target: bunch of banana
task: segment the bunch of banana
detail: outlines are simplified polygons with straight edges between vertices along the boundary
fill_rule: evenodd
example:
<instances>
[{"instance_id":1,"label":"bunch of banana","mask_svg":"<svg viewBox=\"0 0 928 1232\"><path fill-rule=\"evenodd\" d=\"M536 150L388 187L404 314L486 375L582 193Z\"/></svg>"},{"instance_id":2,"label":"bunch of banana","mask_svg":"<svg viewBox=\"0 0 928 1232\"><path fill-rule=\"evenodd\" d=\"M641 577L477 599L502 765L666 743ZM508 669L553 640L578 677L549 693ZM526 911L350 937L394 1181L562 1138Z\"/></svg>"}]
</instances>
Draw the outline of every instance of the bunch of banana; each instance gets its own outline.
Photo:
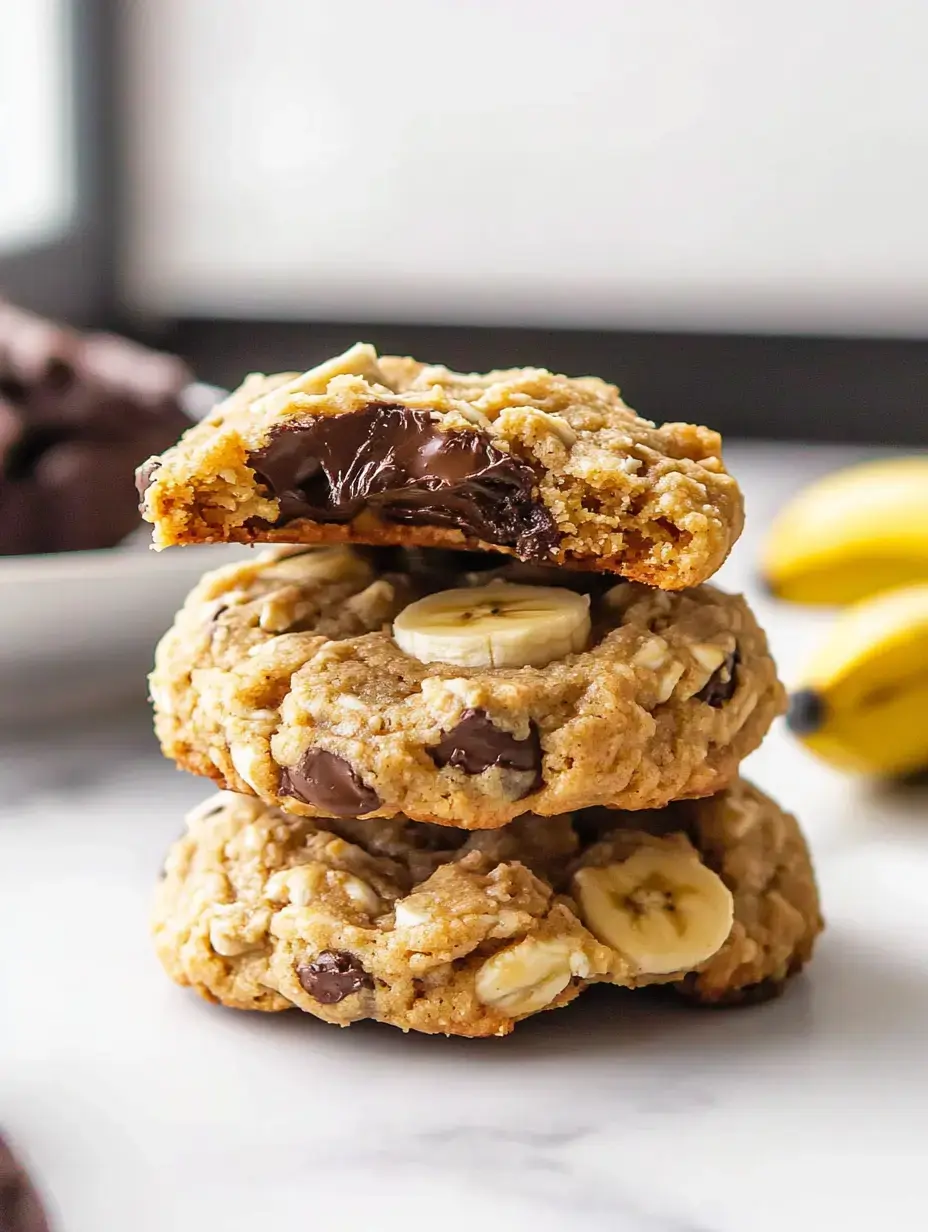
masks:
<instances>
[{"instance_id":1,"label":"bunch of banana","mask_svg":"<svg viewBox=\"0 0 928 1232\"><path fill-rule=\"evenodd\" d=\"M791 698L787 724L810 750L837 767L881 775L900 775L928 767L928 582L918 585L896 589L851 606L842 613Z\"/></svg>"},{"instance_id":2,"label":"bunch of banana","mask_svg":"<svg viewBox=\"0 0 928 1232\"><path fill-rule=\"evenodd\" d=\"M771 590L779 597L799 603L846 604L895 587L928 580L928 455L860 464L825 477L802 491L777 518L769 534L762 559L762 573Z\"/></svg>"}]
</instances>

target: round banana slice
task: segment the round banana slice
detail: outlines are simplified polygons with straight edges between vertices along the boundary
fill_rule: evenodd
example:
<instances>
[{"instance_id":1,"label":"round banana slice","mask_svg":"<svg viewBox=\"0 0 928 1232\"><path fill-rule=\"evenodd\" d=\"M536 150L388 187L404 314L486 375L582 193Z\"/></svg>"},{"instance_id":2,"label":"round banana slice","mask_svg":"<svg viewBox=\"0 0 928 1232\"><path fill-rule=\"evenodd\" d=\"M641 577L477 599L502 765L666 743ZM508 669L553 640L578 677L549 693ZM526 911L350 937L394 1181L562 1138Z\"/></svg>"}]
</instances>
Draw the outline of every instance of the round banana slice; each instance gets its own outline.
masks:
<instances>
[{"instance_id":1,"label":"round banana slice","mask_svg":"<svg viewBox=\"0 0 928 1232\"><path fill-rule=\"evenodd\" d=\"M720 878L693 854L643 847L624 861L604 867L583 867L574 875L573 886L583 920L597 938L630 960L642 974L662 975L694 969L720 949L728 937L733 921L733 897Z\"/></svg>"},{"instance_id":2,"label":"round banana slice","mask_svg":"<svg viewBox=\"0 0 928 1232\"><path fill-rule=\"evenodd\" d=\"M424 663L442 662L471 667L507 667L540 666L584 649L590 633L589 597L562 588L542 587L497 582L486 586L442 591L408 605L396 618L393 628L395 641L406 653Z\"/></svg>"}]
</instances>

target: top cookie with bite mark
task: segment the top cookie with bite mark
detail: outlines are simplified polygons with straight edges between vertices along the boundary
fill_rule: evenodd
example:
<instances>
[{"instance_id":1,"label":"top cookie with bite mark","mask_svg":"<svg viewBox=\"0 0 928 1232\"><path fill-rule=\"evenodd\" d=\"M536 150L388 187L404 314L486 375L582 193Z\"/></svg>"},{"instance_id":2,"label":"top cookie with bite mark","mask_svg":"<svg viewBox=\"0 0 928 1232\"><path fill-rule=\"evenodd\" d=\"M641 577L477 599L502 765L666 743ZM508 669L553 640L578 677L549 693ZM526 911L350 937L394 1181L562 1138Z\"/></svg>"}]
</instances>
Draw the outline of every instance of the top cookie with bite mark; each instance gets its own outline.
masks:
<instances>
[{"instance_id":1,"label":"top cookie with bite mark","mask_svg":"<svg viewBox=\"0 0 928 1232\"><path fill-rule=\"evenodd\" d=\"M419 550L280 547L204 576L160 644L150 684L162 751L184 768L300 816L406 817L467 829L494 829L527 812L548 816L598 805L629 809L661 807L673 799L712 794L726 786L784 707L784 693L762 632L743 599L708 586L674 594L590 573L534 568L496 556Z\"/></svg>"},{"instance_id":2,"label":"top cookie with bite mark","mask_svg":"<svg viewBox=\"0 0 928 1232\"><path fill-rule=\"evenodd\" d=\"M615 387L595 377L571 378L534 367L467 375L402 357L380 356L368 344L356 344L348 352L300 375L253 376L162 456L150 459L138 473L143 515L153 526L155 547L206 542L354 543L492 550L532 563L608 572L663 589L678 590L702 583L720 567L743 528L741 491L722 463L720 436L707 428L684 423L653 424L626 407Z\"/></svg>"}]
</instances>

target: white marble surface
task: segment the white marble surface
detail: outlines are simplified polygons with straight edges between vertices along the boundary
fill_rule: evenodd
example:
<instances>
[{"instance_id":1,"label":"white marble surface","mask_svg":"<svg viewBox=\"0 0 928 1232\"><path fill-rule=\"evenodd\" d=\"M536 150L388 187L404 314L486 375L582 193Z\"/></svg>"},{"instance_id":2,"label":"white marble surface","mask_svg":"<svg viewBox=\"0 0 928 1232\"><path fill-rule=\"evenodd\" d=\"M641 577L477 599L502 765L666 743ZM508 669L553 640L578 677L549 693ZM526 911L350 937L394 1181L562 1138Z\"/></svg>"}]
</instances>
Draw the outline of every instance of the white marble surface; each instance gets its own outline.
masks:
<instances>
[{"instance_id":1,"label":"white marble surface","mask_svg":"<svg viewBox=\"0 0 928 1232\"><path fill-rule=\"evenodd\" d=\"M343 1032L298 1016L247 1016L216 1009L166 982L152 956L145 931L149 895L163 850L204 788L158 759L145 712L137 709L1 737L0 777L0 1126L13 1139L46 1196L59 1232L251 1232L262 1227L313 1227L335 1232L489 1228L626 1232L844 1232L925 1228L928 1136L928 787L890 790L839 777L808 759L779 728L750 763L750 774L805 819L818 863L829 927L811 970L779 1002L726 1014L655 1005L643 996L596 989L566 1010L530 1020L505 1041L460 1041L410 1036L368 1023ZM750 587L753 544L787 489L848 455L756 447L729 451L748 492L751 529L726 571L726 582ZM772 603L752 591L788 678L824 619Z\"/></svg>"}]
</instances>

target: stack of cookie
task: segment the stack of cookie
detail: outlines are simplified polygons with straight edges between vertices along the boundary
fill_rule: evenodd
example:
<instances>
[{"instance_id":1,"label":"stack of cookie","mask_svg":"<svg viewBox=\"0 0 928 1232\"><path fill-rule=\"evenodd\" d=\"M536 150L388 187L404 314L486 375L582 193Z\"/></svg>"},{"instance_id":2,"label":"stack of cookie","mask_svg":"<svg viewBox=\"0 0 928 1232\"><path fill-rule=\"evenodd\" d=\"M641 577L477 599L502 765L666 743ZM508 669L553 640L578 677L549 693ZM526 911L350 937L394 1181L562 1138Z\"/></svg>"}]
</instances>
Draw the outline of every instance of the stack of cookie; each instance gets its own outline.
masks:
<instances>
[{"instance_id":1,"label":"stack of cookie","mask_svg":"<svg viewBox=\"0 0 928 1232\"><path fill-rule=\"evenodd\" d=\"M699 1002L735 1002L773 993L808 960L822 920L806 845L794 819L738 776L739 764L761 741L785 700L765 638L744 600L704 584L725 559L743 524L740 492L722 465L717 433L687 424L652 425L627 409L613 385L531 369L464 375L358 346L303 375L254 376L175 446L138 472L143 509L157 546L226 541L283 545L203 577L159 647L150 686L164 754L226 789L196 810L169 856L156 901L157 953L171 977L226 1005L259 1011L298 1008L338 1025L369 1017L407 1029L471 1036L507 1034L522 1017L568 1003L594 981L635 988L660 982Z\"/></svg>"}]
</instances>

